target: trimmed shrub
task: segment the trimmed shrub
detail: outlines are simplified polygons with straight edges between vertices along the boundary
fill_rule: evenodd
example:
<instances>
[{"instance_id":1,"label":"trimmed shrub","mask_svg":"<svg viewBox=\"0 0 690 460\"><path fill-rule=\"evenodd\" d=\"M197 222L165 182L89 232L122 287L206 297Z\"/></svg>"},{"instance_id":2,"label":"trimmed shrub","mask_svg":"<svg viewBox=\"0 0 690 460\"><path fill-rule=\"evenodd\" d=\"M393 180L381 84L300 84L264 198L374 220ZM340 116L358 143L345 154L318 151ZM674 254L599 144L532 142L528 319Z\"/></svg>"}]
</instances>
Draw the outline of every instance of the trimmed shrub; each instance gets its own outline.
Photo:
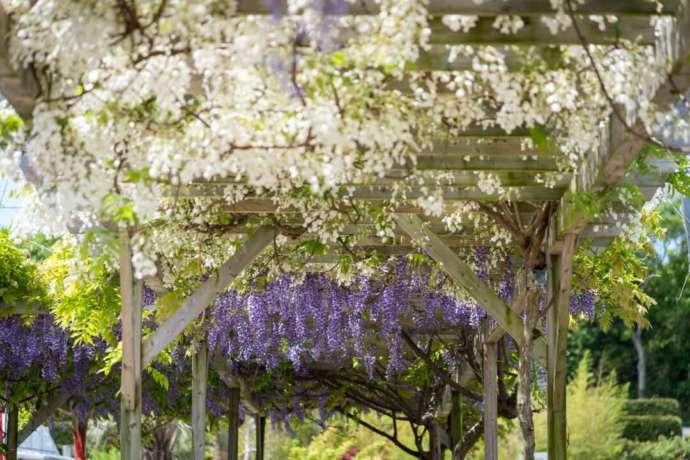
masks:
<instances>
[{"instance_id":1,"label":"trimmed shrub","mask_svg":"<svg viewBox=\"0 0 690 460\"><path fill-rule=\"evenodd\" d=\"M690 460L690 442L678 437L670 438L660 437L656 442L639 442L627 441L624 445L624 449L622 458L626 460Z\"/></svg>"},{"instance_id":2,"label":"trimmed shrub","mask_svg":"<svg viewBox=\"0 0 690 460\"><path fill-rule=\"evenodd\" d=\"M682 422L679 416L641 415L628 415L623 417L623 437L630 440L639 441L655 441L660 436L665 436L670 437L682 435Z\"/></svg>"},{"instance_id":3,"label":"trimmed shrub","mask_svg":"<svg viewBox=\"0 0 690 460\"><path fill-rule=\"evenodd\" d=\"M678 416L680 413L679 404L676 399L653 398L655 399L641 399L627 400L625 403L624 408L626 415L663 415Z\"/></svg>"}]
</instances>

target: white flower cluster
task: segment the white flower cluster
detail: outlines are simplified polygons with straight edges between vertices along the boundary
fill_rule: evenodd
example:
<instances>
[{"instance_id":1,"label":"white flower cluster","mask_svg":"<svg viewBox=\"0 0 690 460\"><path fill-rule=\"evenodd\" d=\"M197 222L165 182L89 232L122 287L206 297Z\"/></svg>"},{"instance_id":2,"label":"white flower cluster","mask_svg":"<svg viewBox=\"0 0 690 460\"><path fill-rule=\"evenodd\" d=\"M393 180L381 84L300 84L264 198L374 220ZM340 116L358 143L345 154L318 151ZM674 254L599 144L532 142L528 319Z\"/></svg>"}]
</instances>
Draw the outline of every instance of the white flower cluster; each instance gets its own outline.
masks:
<instances>
[{"instance_id":1,"label":"white flower cluster","mask_svg":"<svg viewBox=\"0 0 690 460\"><path fill-rule=\"evenodd\" d=\"M611 108L582 46L562 46L545 52L539 47L450 45L448 60L472 63L466 71L411 71L431 40L427 0L378 0L380 14L366 17L324 15L312 0L290 0L284 16L238 16L235 2L212 0L127 3L114 0L40 0L30 9L22 2L5 0L4 7L13 14L11 55L17 66L32 65L44 89L29 129L16 141L10 157L2 162L3 169L21 169L36 191L36 225L67 228L88 227L101 220L130 220L157 228L135 244L137 276L154 274L160 255L176 255L184 243L198 248L204 232L222 210L253 198L267 198L278 211L301 215L301 225L325 243L337 240L348 222L343 210L357 201L353 184L369 184L387 177L392 170L415 171L416 155L441 133L451 139L470 127L500 128L508 133L538 128L549 132L549 154L556 154L561 169L573 170L604 141ZM589 47L607 91L630 120L638 116L661 132L681 123L650 102L668 66L670 19L654 23L661 41L655 49L630 43ZM465 212L474 225L487 224L469 204L450 212L443 192L457 185L438 178L394 187L394 198L380 207L389 211L402 204L419 206L428 216L445 219L450 229L466 224ZM564 0L550 0L556 14L543 18L554 33L572 26ZM475 186L481 193L510 197L497 174L481 172ZM222 182L222 190L211 199L177 199L197 183ZM445 15L441 21L453 32L470 32L478 22L477 16ZM492 25L501 34L518 34L526 24L521 17L502 15ZM219 240L208 258L184 254L198 265L212 267L235 239ZM379 235L391 236L386 217L377 220ZM589 17L601 27L616 22L616 17ZM538 179L552 186L559 176L543 176ZM408 199L405 192L413 186L422 193ZM490 231L496 241L508 239L503 232Z\"/></svg>"}]
</instances>

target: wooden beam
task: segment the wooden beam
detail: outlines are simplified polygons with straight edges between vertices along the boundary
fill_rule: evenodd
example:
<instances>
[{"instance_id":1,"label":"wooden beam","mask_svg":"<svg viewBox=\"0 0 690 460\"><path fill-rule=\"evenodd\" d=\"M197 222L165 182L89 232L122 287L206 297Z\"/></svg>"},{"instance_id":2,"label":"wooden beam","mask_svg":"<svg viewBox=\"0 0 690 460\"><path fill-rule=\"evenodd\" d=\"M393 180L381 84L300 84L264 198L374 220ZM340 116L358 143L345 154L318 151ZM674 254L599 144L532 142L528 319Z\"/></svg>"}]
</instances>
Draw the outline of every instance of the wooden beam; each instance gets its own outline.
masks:
<instances>
[{"instance_id":1,"label":"wooden beam","mask_svg":"<svg viewBox=\"0 0 690 460\"><path fill-rule=\"evenodd\" d=\"M574 192L601 192L617 184L626 173L629 166L647 144L645 127L640 120L632 126L632 133L623 121L612 115L607 132L599 149L591 152L587 162L577 174L570 188ZM676 101L688 91L690 80L687 76L690 71L690 5L685 5L678 9L670 36L669 78L656 91L653 100L660 103L666 103L674 97ZM580 233L588 223L588 218L577 210L565 197L561 202L558 218L559 228L559 239L568 233Z\"/></svg>"},{"instance_id":2,"label":"wooden beam","mask_svg":"<svg viewBox=\"0 0 690 460\"><path fill-rule=\"evenodd\" d=\"M467 32L454 32L439 19L431 20L429 26L431 30L430 44L495 45L581 45L582 41L572 26L554 35L540 17L526 17L522 18L524 26L515 33L505 34L500 32L494 25L496 17L480 17L474 27ZM654 29L650 24L649 17L641 16L621 17L615 25L608 24L604 30L599 30L599 25L586 17L578 16L580 27L590 44L607 45L614 45L626 40L646 45L654 45L655 41Z\"/></svg>"},{"instance_id":3,"label":"wooden beam","mask_svg":"<svg viewBox=\"0 0 690 460\"><path fill-rule=\"evenodd\" d=\"M205 446L206 410L207 387L208 377L208 352L206 343L201 343L192 357L192 412L191 417L192 439L192 450L194 460L204 460Z\"/></svg>"},{"instance_id":4,"label":"wooden beam","mask_svg":"<svg viewBox=\"0 0 690 460\"><path fill-rule=\"evenodd\" d=\"M280 209L274 199L267 197L248 197L236 203L225 207L226 212L238 214L278 213L289 214L296 211L289 209ZM513 201L523 201L536 202L557 201L563 196L564 190L560 188L532 187L504 187L506 191ZM488 202L505 201L506 197L498 194L485 192L476 187L457 188L447 187L443 190L443 196L450 206L453 201L483 201ZM392 187L382 187L366 186L357 190L354 195L355 198L375 204L384 202L391 199L393 195ZM423 213L422 208L414 203L404 203L396 206L396 212L405 213ZM408 201L429 196L421 189L417 189L407 193Z\"/></svg>"},{"instance_id":5,"label":"wooden beam","mask_svg":"<svg viewBox=\"0 0 690 460\"><path fill-rule=\"evenodd\" d=\"M525 16L554 14L554 9L549 0L516 0L508 2L504 0L484 0L480 2L473 0L430 0L428 7L429 13L433 15L443 15L450 14L492 16L505 14ZM648 0L599 0L595 2L587 2L583 5L578 5L578 12L587 15L640 15L673 14L679 6L679 0L663 0L661 11L657 11L657 4ZM273 13L270 4L275 5L276 11L286 11L286 0L280 0L270 3L253 0L238 0L237 14L255 14L264 15ZM374 0L361 0L354 2L348 3L347 14L358 15L377 14L379 10L378 2Z\"/></svg>"},{"instance_id":6,"label":"wooden beam","mask_svg":"<svg viewBox=\"0 0 690 460\"><path fill-rule=\"evenodd\" d=\"M234 254L219 268L217 274L204 281L195 291L186 298L182 305L170 318L160 325L153 335L144 342L143 349L143 363L144 367L151 363L156 356L169 344L173 342L177 337L199 314L213 302L217 295L224 291L232 280L262 252L274 239L276 232L272 227L262 227Z\"/></svg>"},{"instance_id":7,"label":"wooden beam","mask_svg":"<svg viewBox=\"0 0 690 460\"><path fill-rule=\"evenodd\" d=\"M122 460L138 460L142 458L142 359L141 345L142 341L142 326L143 282L134 280L132 262L132 256L129 231L125 227L119 232L120 248L120 258L119 263L121 307L122 333L121 405L120 442Z\"/></svg>"},{"instance_id":8,"label":"wooden beam","mask_svg":"<svg viewBox=\"0 0 690 460\"><path fill-rule=\"evenodd\" d=\"M567 354L567 339L570 316L569 307L572 280L573 260L576 247L576 235L570 233L565 237L562 251L560 257L553 257L549 265L549 277L550 289L556 296L547 317L549 327L547 353L548 351L547 383L551 387L548 395L547 422L551 438L548 443L549 453L549 458L556 460L567 460L567 425L566 402Z\"/></svg>"},{"instance_id":9,"label":"wooden beam","mask_svg":"<svg viewBox=\"0 0 690 460\"><path fill-rule=\"evenodd\" d=\"M229 388L228 401L228 451L227 460L239 460L239 435L240 419L239 415L240 403L240 389L237 385Z\"/></svg>"},{"instance_id":10,"label":"wooden beam","mask_svg":"<svg viewBox=\"0 0 690 460\"><path fill-rule=\"evenodd\" d=\"M509 333L517 343L521 343L523 339L521 318L504 303L493 290L487 287L470 266L463 261L433 233L428 230L420 218L415 215L395 214L394 218L399 227L411 236L415 241L419 242L432 258L437 261L453 280L470 294L499 325ZM545 344L541 339L535 339L533 348L534 358L545 366L546 355Z\"/></svg>"},{"instance_id":11,"label":"wooden beam","mask_svg":"<svg viewBox=\"0 0 690 460\"><path fill-rule=\"evenodd\" d=\"M497 363L497 342L485 342L483 346L483 401L484 433L484 460L498 460L498 386Z\"/></svg>"},{"instance_id":12,"label":"wooden beam","mask_svg":"<svg viewBox=\"0 0 690 460\"><path fill-rule=\"evenodd\" d=\"M437 177L442 176L444 188L451 190L458 187L475 187L480 181L479 171L467 170L447 170L443 167L434 170L426 169L417 169L425 174L432 174ZM487 164L484 171L490 172L504 187L543 187L544 179L536 175L535 171L497 170L491 170ZM219 179L220 180L200 181L176 188L173 194L177 196L184 196L188 193L194 196L222 196L226 187L232 184L243 184L247 181ZM369 190L378 190L387 191L395 184L401 184L402 180L412 175L414 171L392 170L385 177L377 179L369 185L349 184L357 189L356 194L370 194ZM555 188L563 189L569 185L573 174L564 171L553 178ZM420 187L412 186L408 195L421 195ZM448 161L443 158L438 158L439 163Z\"/></svg>"}]
</instances>

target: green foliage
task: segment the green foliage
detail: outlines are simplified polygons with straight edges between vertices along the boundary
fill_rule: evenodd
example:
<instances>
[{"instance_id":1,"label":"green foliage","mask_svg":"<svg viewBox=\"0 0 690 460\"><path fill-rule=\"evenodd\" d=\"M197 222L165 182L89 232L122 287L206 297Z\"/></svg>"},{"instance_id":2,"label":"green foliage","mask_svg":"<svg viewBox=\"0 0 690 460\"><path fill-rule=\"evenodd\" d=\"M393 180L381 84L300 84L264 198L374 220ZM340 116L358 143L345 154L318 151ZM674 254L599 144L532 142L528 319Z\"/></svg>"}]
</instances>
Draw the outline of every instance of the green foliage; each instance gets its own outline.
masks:
<instances>
[{"instance_id":1,"label":"green foliage","mask_svg":"<svg viewBox=\"0 0 690 460\"><path fill-rule=\"evenodd\" d=\"M669 438L661 437L655 442L626 442L624 446L624 450L622 458L626 460L690 460L690 441L677 437Z\"/></svg>"},{"instance_id":2,"label":"green foliage","mask_svg":"<svg viewBox=\"0 0 690 460\"><path fill-rule=\"evenodd\" d=\"M120 451L115 448L109 448L111 449L103 450L97 449L89 451L89 458L92 460L120 460Z\"/></svg>"},{"instance_id":3,"label":"green foliage","mask_svg":"<svg viewBox=\"0 0 690 460\"><path fill-rule=\"evenodd\" d=\"M623 419L624 428L623 432L623 436L627 439L639 441L654 441L661 436L681 436L682 432L682 422L679 416L659 415L625 415Z\"/></svg>"},{"instance_id":4,"label":"green foliage","mask_svg":"<svg viewBox=\"0 0 690 460\"><path fill-rule=\"evenodd\" d=\"M651 399L634 399L626 401L624 407L626 415L664 415L679 416L679 404L677 400L669 398L653 398Z\"/></svg>"},{"instance_id":5,"label":"green foliage","mask_svg":"<svg viewBox=\"0 0 690 460\"><path fill-rule=\"evenodd\" d=\"M120 308L119 285L115 262L117 251L113 246L114 240L106 235L97 235L93 234L88 236L86 241L80 246L63 242L56 245L52 255L41 264L41 270L55 300L52 311L58 323L63 327L70 329L74 338L79 342L92 343L95 338L102 338L114 346L117 342L112 330L118 318ZM101 251L97 253L91 253L88 249L91 245L90 239L97 239L102 242Z\"/></svg>"},{"instance_id":6,"label":"green foliage","mask_svg":"<svg viewBox=\"0 0 690 460\"><path fill-rule=\"evenodd\" d=\"M573 460L598 460L619 459L622 449L622 434L623 428L621 421L623 414L625 388L620 388L612 378L594 385L594 377L589 368L589 355L581 360L573 380L569 384L567 390L568 437L568 457ZM537 445L537 450L547 450L546 421L546 412L541 412L535 416L535 422Z\"/></svg>"},{"instance_id":7,"label":"green foliage","mask_svg":"<svg viewBox=\"0 0 690 460\"><path fill-rule=\"evenodd\" d=\"M315 433L312 429L317 426L312 423L294 423L296 436L290 437L281 436L273 431L269 436L269 442L270 458L285 458L289 460L340 460L348 451L357 450L357 460L411 460L412 458L392 443L383 437L353 422L340 417L335 417L330 420L327 428L321 432ZM362 416L364 420L380 429L389 433L393 432L392 422L389 418L370 413ZM398 422L399 438L407 445L414 448L413 436L407 424ZM274 436L278 445L271 446L271 440Z\"/></svg>"},{"instance_id":8,"label":"green foliage","mask_svg":"<svg viewBox=\"0 0 690 460\"><path fill-rule=\"evenodd\" d=\"M8 141L16 133L23 127L23 122L17 114L13 112L7 112L0 114L0 137L4 141Z\"/></svg>"},{"instance_id":9,"label":"green foliage","mask_svg":"<svg viewBox=\"0 0 690 460\"><path fill-rule=\"evenodd\" d=\"M37 268L29 258L29 254L19 249L10 238L7 230L0 230L0 313L2 308L23 307L44 307L47 301L45 286L41 281Z\"/></svg>"},{"instance_id":10,"label":"green foliage","mask_svg":"<svg viewBox=\"0 0 690 460\"><path fill-rule=\"evenodd\" d=\"M645 293L643 285L648 276L648 267L644 256L646 247L641 242L634 245L622 238L615 238L602 252L583 246L579 248L574 261L575 268L573 282L576 290L592 290L596 293L597 301L597 312L601 327L607 329L616 317L621 318L628 326L634 323L647 324L645 316L649 307L655 303L654 299Z\"/></svg>"}]
</instances>

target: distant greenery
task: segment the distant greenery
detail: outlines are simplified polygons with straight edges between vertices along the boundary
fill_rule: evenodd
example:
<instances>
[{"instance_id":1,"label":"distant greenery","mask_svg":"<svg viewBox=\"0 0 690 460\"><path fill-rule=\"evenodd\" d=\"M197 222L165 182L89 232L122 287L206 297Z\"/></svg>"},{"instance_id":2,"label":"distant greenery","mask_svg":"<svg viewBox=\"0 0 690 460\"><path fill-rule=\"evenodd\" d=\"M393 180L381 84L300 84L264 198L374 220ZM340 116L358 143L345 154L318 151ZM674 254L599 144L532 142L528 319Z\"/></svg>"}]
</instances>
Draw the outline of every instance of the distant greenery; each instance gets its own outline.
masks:
<instances>
[{"instance_id":1,"label":"distant greenery","mask_svg":"<svg viewBox=\"0 0 690 460\"><path fill-rule=\"evenodd\" d=\"M688 254L679 201L666 206L662 213L666 237L655 242L656 254L648 259L649 275L644 285L645 291L657 304L650 307L646 317L651 326L641 331L645 352L647 376L645 397L660 397L677 399L680 404L680 413L685 423L690 423L690 380L687 373L690 368L690 323L690 281L688 277ZM569 334L568 355L568 367L572 376L584 353L589 352L592 358L592 371L598 380L614 372L619 383L629 383L630 397L637 398L637 357L631 338L632 330L620 321L614 321L605 333L596 323L582 323Z\"/></svg>"}]
</instances>

